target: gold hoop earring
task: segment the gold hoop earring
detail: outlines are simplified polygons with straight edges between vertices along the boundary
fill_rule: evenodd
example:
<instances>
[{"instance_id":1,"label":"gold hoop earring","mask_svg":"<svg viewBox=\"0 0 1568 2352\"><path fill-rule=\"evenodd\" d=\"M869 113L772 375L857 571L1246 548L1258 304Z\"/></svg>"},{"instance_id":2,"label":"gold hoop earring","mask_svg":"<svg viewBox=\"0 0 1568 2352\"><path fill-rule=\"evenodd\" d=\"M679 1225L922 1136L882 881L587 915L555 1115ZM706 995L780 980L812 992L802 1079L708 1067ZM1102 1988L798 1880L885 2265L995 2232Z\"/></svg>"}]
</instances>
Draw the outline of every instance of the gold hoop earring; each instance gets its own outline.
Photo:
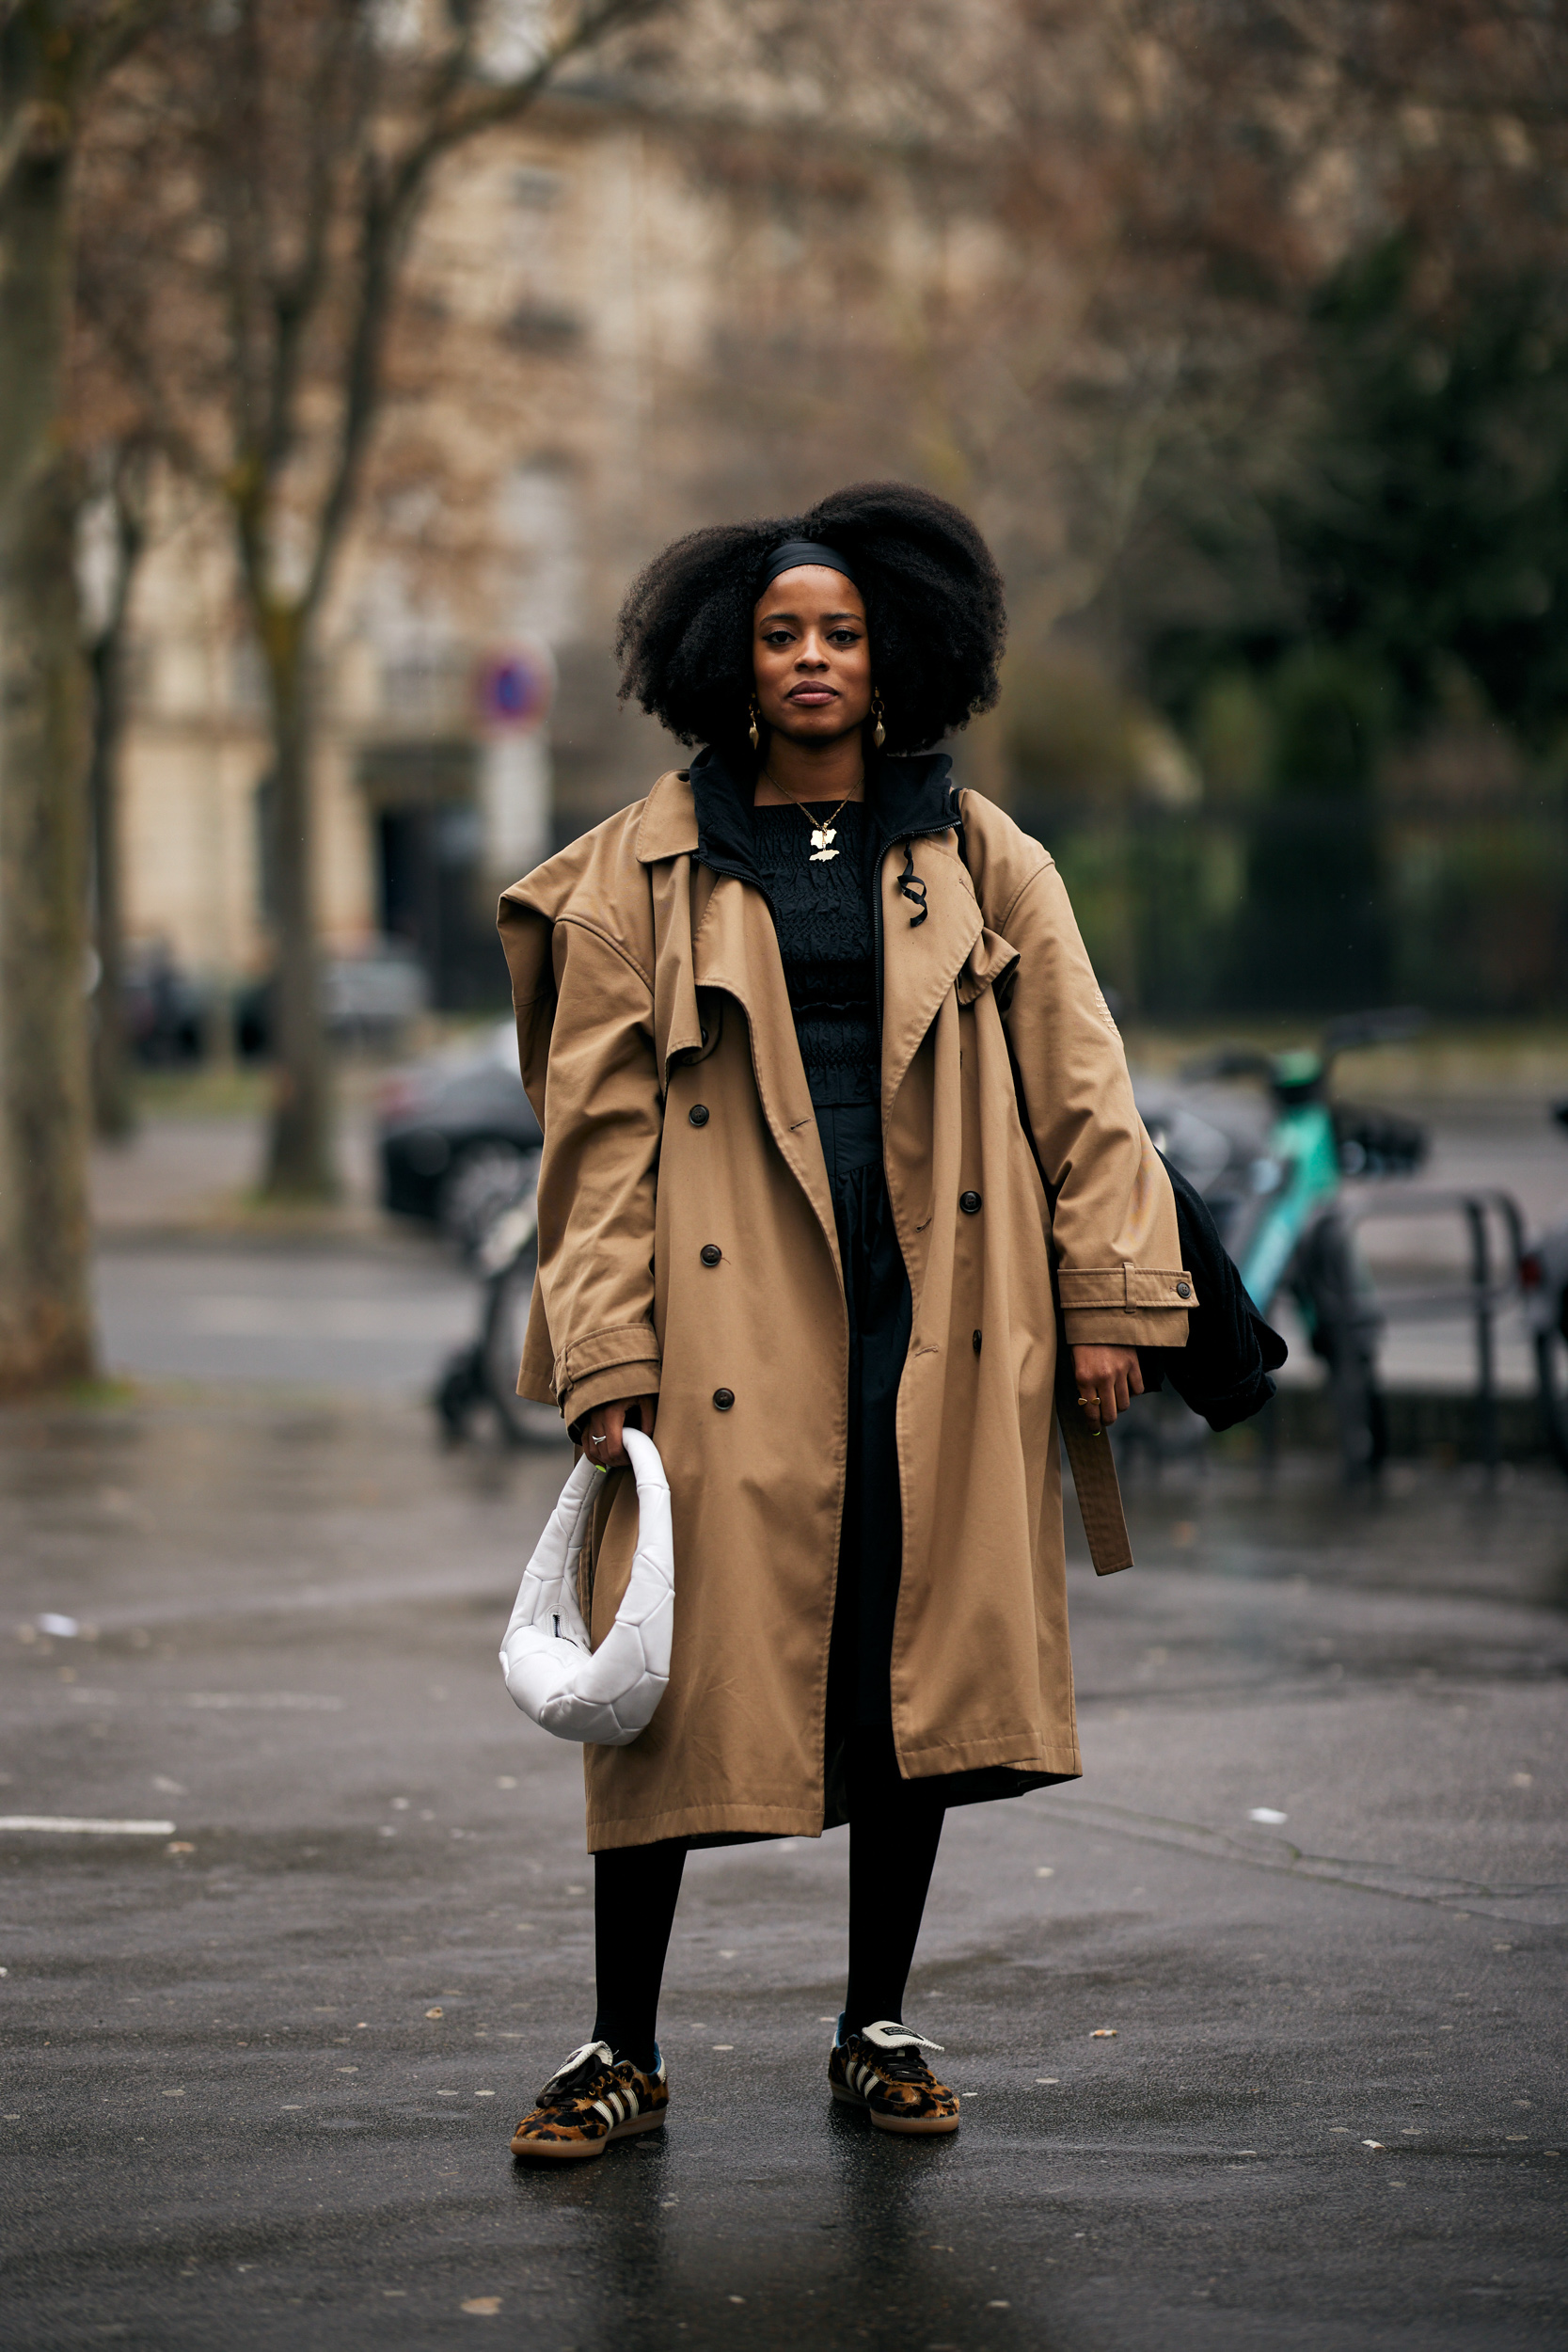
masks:
<instances>
[{"instance_id":1,"label":"gold hoop earring","mask_svg":"<svg viewBox=\"0 0 1568 2352\"><path fill-rule=\"evenodd\" d=\"M886 733L884 722L885 714L879 690L873 694L873 708L876 718L873 735L874 746L879 750L885 742Z\"/></svg>"},{"instance_id":2,"label":"gold hoop earring","mask_svg":"<svg viewBox=\"0 0 1568 2352\"><path fill-rule=\"evenodd\" d=\"M761 712L754 694L751 699L751 720L748 731L750 743L754 753L759 747Z\"/></svg>"}]
</instances>

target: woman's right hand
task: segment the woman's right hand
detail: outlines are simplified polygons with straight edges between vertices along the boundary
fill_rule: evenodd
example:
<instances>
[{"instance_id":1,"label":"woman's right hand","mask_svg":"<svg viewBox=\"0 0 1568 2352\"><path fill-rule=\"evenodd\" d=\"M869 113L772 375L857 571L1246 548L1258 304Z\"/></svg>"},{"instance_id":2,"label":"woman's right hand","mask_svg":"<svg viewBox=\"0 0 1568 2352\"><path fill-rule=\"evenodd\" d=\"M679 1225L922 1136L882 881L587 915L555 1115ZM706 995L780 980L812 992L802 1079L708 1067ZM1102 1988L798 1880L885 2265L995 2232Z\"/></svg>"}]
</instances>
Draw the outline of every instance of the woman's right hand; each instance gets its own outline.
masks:
<instances>
[{"instance_id":1,"label":"woman's right hand","mask_svg":"<svg viewBox=\"0 0 1568 2352\"><path fill-rule=\"evenodd\" d=\"M657 1400L656 1395L644 1396L603 1404L590 1411L582 1438L583 1450L594 1466L607 1470L631 1466L623 1442L623 1431L629 1418L632 1426L652 1438Z\"/></svg>"}]
</instances>

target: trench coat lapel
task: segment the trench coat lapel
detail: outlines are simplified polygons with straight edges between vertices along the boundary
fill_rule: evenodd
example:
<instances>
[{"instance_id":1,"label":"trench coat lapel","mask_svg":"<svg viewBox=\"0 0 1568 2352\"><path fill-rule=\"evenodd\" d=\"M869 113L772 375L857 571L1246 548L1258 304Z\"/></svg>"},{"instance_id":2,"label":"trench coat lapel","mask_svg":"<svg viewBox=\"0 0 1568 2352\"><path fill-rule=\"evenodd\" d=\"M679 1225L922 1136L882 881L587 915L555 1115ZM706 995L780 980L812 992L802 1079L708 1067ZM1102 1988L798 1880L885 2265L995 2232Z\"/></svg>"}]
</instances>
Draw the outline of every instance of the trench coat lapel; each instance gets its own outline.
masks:
<instances>
[{"instance_id":1,"label":"trench coat lapel","mask_svg":"<svg viewBox=\"0 0 1568 2352\"><path fill-rule=\"evenodd\" d=\"M754 1073L763 1112L781 1155L810 1200L837 1268L838 1249L832 1198L814 1109L799 1045L772 916L762 894L734 877L718 878L693 943L695 987L721 991L742 1006L750 1026Z\"/></svg>"},{"instance_id":2,"label":"trench coat lapel","mask_svg":"<svg viewBox=\"0 0 1568 2352\"><path fill-rule=\"evenodd\" d=\"M884 1132L911 1061L980 938L984 924L969 878L949 833L914 843L915 876L925 886L926 920L911 920L917 911L897 886L904 868L904 844L896 843L884 854L878 884L881 895L883 993L881 1071Z\"/></svg>"}]
</instances>

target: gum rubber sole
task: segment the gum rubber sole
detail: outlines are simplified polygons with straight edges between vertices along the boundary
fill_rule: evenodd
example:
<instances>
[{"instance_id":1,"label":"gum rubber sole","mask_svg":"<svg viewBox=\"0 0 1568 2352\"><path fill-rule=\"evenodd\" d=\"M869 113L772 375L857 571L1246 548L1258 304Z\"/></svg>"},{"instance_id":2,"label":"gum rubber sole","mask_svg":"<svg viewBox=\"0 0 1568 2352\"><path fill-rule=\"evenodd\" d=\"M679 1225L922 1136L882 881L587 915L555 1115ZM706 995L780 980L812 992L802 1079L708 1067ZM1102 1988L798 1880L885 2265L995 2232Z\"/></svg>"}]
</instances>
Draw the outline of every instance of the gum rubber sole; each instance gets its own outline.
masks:
<instances>
[{"instance_id":1,"label":"gum rubber sole","mask_svg":"<svg viewBox=\"0 0 1568 2352\"><path fill-rule=\"evenodd\" d=\"M560 2141L528 2138L519 2143L515 2137L510 2153L519 2159L547 2161L582 2161L601 2156L612 2141L661 2126L667 2121L667 2109L660 2108L617 2123L601 2138L591 2141Z\"/></svg>"},{"instance_id":2,"label":"gum rubber sole","mask_svg":"<svg viewBox=\"0 0 1568 2352\"><path fill-rule=\"evenodd\" d=\"M831 2082L830 2090L833 2099L866 2112L873 2128L901 2136L944 2136L959 2129L960 2116L927 2119L884 2119L857 2092Z\"/></svg>"}]
</instances>

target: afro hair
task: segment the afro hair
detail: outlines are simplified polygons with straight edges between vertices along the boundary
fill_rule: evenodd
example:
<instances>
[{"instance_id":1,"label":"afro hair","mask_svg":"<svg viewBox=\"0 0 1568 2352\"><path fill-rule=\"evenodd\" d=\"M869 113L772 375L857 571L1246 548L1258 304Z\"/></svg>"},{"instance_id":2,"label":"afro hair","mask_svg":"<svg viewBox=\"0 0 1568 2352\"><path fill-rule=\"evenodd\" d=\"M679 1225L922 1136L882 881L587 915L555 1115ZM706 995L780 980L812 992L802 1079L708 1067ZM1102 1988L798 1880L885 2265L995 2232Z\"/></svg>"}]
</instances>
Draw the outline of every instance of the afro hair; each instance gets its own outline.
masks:
<instances>
[{"instance_id":1,"label":"afro hair","mask_svg":"<svg viewBox=\"0 0 1568 2352\"><path fill-rule=\"evenodd\" d=\"M744 742L753 686L752 628L766 557L786 539L804 538L829 543L851 562L865 606L875 680L883 701L890 752L911 753L927 749L997 700L1006 620L1002 578L980 533L960 510L928 491L895 481L852 485L801 515L706 528L673 542L634 580L620 613L616 642L623 701L634 699L685 744L713 744L736 756Z\"/></svg>"}]
</instances>

